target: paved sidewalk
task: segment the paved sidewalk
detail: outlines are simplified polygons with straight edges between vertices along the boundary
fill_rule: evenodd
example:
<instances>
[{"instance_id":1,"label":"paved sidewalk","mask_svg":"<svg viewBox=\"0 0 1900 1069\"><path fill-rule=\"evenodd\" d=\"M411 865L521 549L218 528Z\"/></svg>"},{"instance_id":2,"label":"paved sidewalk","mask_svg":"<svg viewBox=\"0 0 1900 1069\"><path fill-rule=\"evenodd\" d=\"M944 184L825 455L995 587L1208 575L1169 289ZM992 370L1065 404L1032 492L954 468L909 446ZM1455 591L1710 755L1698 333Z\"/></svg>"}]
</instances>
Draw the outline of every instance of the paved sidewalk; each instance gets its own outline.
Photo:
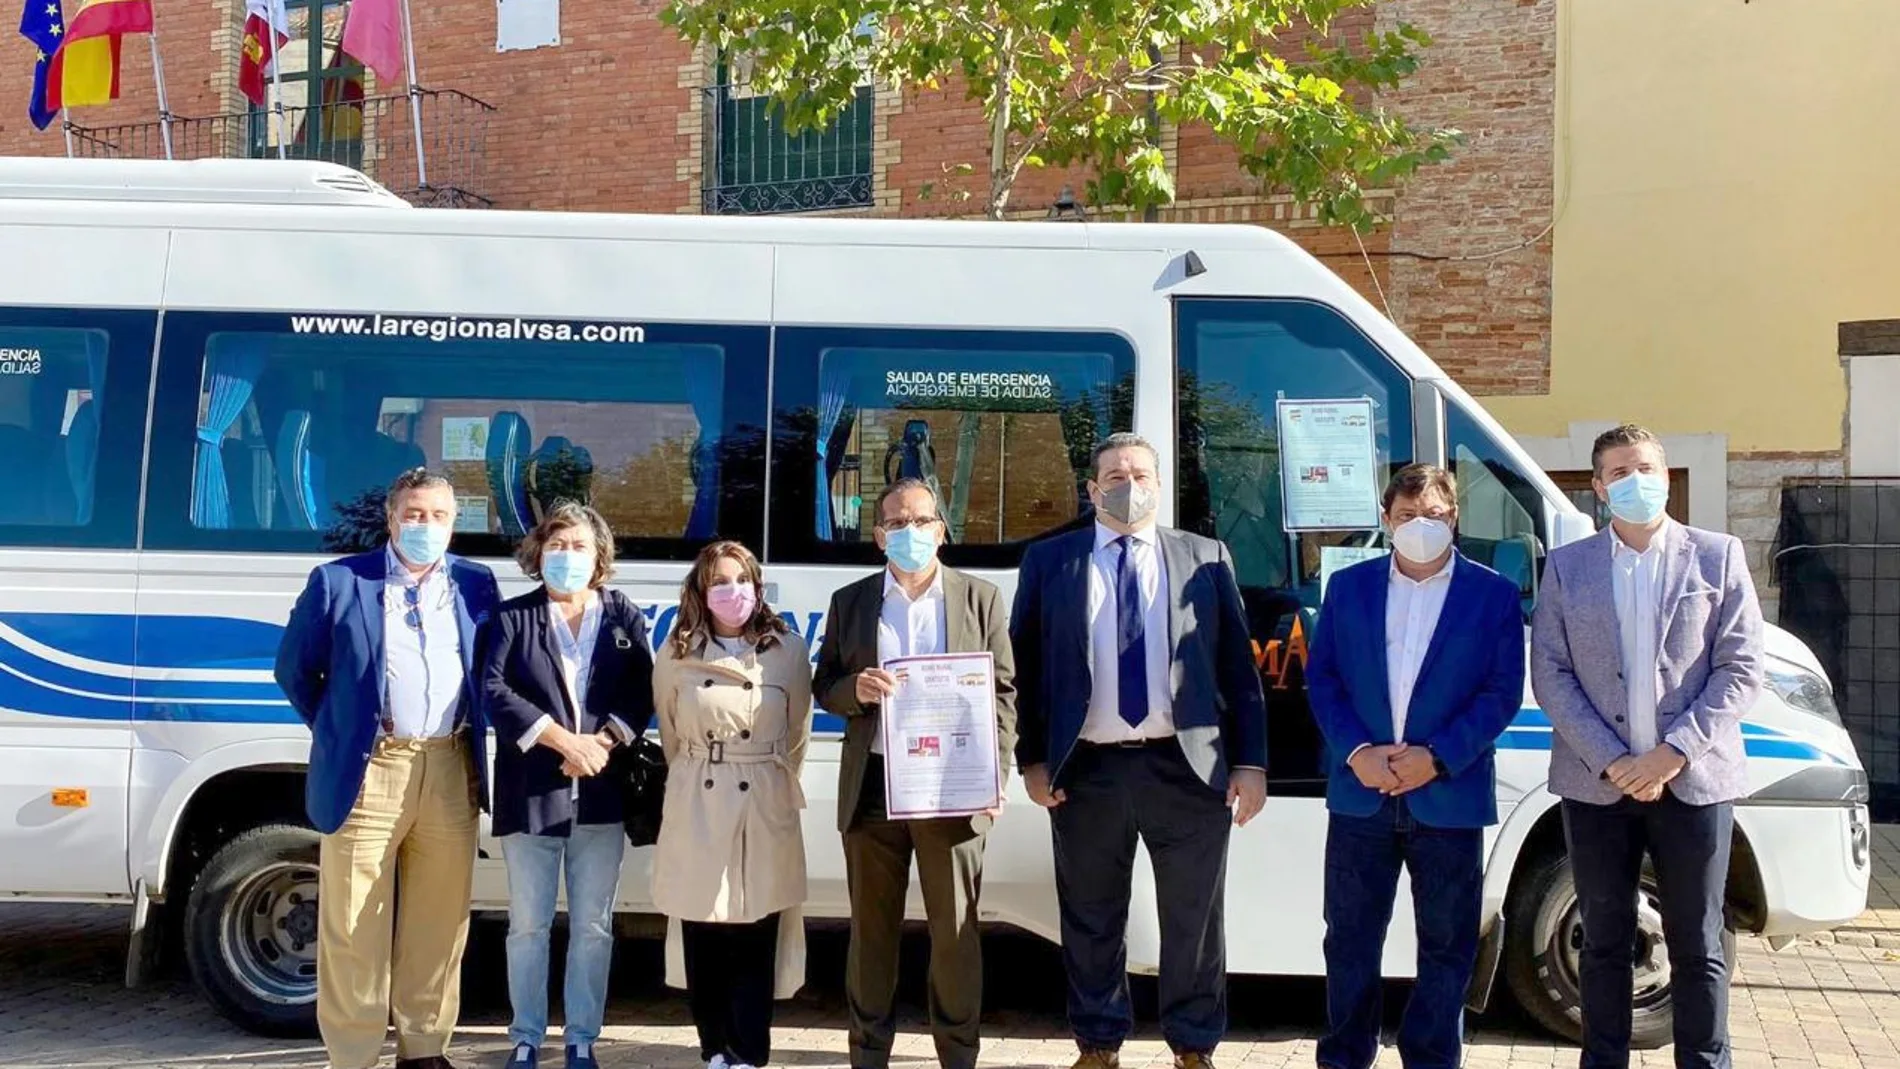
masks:
<instances>
[{"instance_id":1,"label":"paved sidewalk","mask_svg":"<svg viewBox=\"0 0 1900 1069\"><path fill-rule=\"evenodd\" d=\"M0 1066L17 1069L276 1067L322 1069L322 1051L314 1041L270 1041L245 1034L218 1018L182 975L135 992L121 986L127 913L117 908L0 904ZM1900 1069L1900 825L1875 829L1876 886L1867 915L1832 939L1804 940L1776 954L1758 939L1743 939L1731 1007L1737 1069ZM1060 969L1053 949L1028 938L1000 938L990 942L990 1012L986 1015L984 1067L1065 1067L1074 1056L1063 1026ZM701 1065L684 1001L657 984L657 945L631 940L622 944L601 1058L608 1069L687 1069ZM1223 1069L1275 1069L1313 1065L1313 1041L1323 1022L1323 987L1314 980L1238 980L1232 987L1234 1030L1219 1059ZM840 985L842 938L828 933L813 939L812 990L781 1009L773 1064L808 1069L847 1069ZM463 1066L498 1066L505 1053L507 1013L499 928L483 924L469 970L471 984L454 1058ZM1493 1014L1475 1027L1466 1064L1472 1069L1547 1069L1576 1065L1576 1049L1556 1043L1512 1016ZM921 1019L917 969L910 966L902 998L909 1010L894 1065L915 1069L935 1065ZM1170 1064L1151 1025L1123 1053L1129 1069ZM1640 1055L1641 1066L1669 1066L1668 1050ZM1387 1049L1380 1069L1399 1069L1396 1051Z\"/></svg>"}]
</instances>

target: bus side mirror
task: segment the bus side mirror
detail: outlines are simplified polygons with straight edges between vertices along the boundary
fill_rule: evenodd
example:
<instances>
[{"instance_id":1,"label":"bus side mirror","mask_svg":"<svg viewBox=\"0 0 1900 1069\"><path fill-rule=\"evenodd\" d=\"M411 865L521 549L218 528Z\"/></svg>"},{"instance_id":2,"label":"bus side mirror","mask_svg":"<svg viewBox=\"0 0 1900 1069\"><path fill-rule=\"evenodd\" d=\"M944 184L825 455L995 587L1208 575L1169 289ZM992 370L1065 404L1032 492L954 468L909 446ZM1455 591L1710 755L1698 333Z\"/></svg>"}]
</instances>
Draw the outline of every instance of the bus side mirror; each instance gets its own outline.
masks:
<instances>
[{"instance_id":1,"label":"bus side mirror","mask_svg":"<svg viewBox=\"0 0 1900 1069\"><path fill-rule=\"evenodd\" d=\"M1556 548L1589 538L1597 533L1596 523L1592 517L1574 509L1566 507L1553 510L1552 523L1552 547Z\"/></svg>"}]
</instances>

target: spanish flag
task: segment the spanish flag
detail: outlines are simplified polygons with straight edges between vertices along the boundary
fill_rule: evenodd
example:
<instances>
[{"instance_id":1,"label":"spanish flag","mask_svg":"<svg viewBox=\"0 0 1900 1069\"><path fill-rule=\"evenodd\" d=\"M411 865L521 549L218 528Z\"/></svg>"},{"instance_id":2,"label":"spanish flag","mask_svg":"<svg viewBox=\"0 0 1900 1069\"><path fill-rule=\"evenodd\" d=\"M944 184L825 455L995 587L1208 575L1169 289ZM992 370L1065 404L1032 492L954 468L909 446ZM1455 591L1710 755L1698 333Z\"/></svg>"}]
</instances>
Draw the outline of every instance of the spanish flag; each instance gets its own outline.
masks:
<instances>
[{"instance_id":1,"label":"spanish flag","mask_svg":"<svg viewBox=\"0 0 1900 1069\"><path fill-rule=\"evenodd\" d=\"M121 41L124 34L149 33L154 29L152 0L69 0L61 44L50 59L46 87L46 105L52 110L68 107L104 104L119 97Z\"/></svg>"}]
</instances>

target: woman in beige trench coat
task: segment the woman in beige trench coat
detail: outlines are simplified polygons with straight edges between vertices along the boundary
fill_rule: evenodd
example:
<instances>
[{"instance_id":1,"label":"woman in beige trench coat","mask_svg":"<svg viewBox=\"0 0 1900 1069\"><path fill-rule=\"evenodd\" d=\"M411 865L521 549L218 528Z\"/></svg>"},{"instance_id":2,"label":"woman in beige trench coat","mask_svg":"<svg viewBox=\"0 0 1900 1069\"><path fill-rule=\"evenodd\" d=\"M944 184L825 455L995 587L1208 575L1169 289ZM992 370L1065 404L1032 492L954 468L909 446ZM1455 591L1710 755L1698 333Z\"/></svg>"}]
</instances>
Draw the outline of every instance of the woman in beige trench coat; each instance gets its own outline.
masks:
<instances>
[{"instance_id":1,"label":"woman in beige trench coat","mask_svg":"<svg viewBox=\"0 0 1900 1069\"><path fill-rule=\"evenodd\" d=\"M702 551L682 587L677 617L654 667L655 703L668 770L661 828L653 862L653 900L668 918L667 983L686 990L708 1069L750 1069L768 1064L773 1000L793 996L804 980L803 904L807 888L801 812L805 804L799 778L812 718L808 646L764 603L760 563L741 543L720 541Z\"/></svg>"}]
</instances>

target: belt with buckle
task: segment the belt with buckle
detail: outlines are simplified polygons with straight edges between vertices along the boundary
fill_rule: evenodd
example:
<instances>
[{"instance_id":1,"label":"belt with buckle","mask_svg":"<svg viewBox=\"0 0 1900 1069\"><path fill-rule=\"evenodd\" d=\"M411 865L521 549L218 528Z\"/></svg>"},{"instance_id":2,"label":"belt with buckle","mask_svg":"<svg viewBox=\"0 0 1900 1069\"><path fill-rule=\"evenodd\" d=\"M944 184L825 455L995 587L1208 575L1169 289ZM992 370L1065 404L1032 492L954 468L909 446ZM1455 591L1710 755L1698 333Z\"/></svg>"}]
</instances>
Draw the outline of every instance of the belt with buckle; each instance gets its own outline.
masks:
<instances>
[{"instance_id":1,"label":"belt with buckle","mask_svg":"<svg viewBox=\"0 0 1900 1069\"><path fill-rule=\"evenodd\" d=\"M1083 740L1083 745L1104 749L1120 749L1125 750L1144 749L1174 742L1174 736L1165 736L1156 738L1148 737L1120 740L1112 742L1099 742Z\"/></svg>"}]
</instances>

